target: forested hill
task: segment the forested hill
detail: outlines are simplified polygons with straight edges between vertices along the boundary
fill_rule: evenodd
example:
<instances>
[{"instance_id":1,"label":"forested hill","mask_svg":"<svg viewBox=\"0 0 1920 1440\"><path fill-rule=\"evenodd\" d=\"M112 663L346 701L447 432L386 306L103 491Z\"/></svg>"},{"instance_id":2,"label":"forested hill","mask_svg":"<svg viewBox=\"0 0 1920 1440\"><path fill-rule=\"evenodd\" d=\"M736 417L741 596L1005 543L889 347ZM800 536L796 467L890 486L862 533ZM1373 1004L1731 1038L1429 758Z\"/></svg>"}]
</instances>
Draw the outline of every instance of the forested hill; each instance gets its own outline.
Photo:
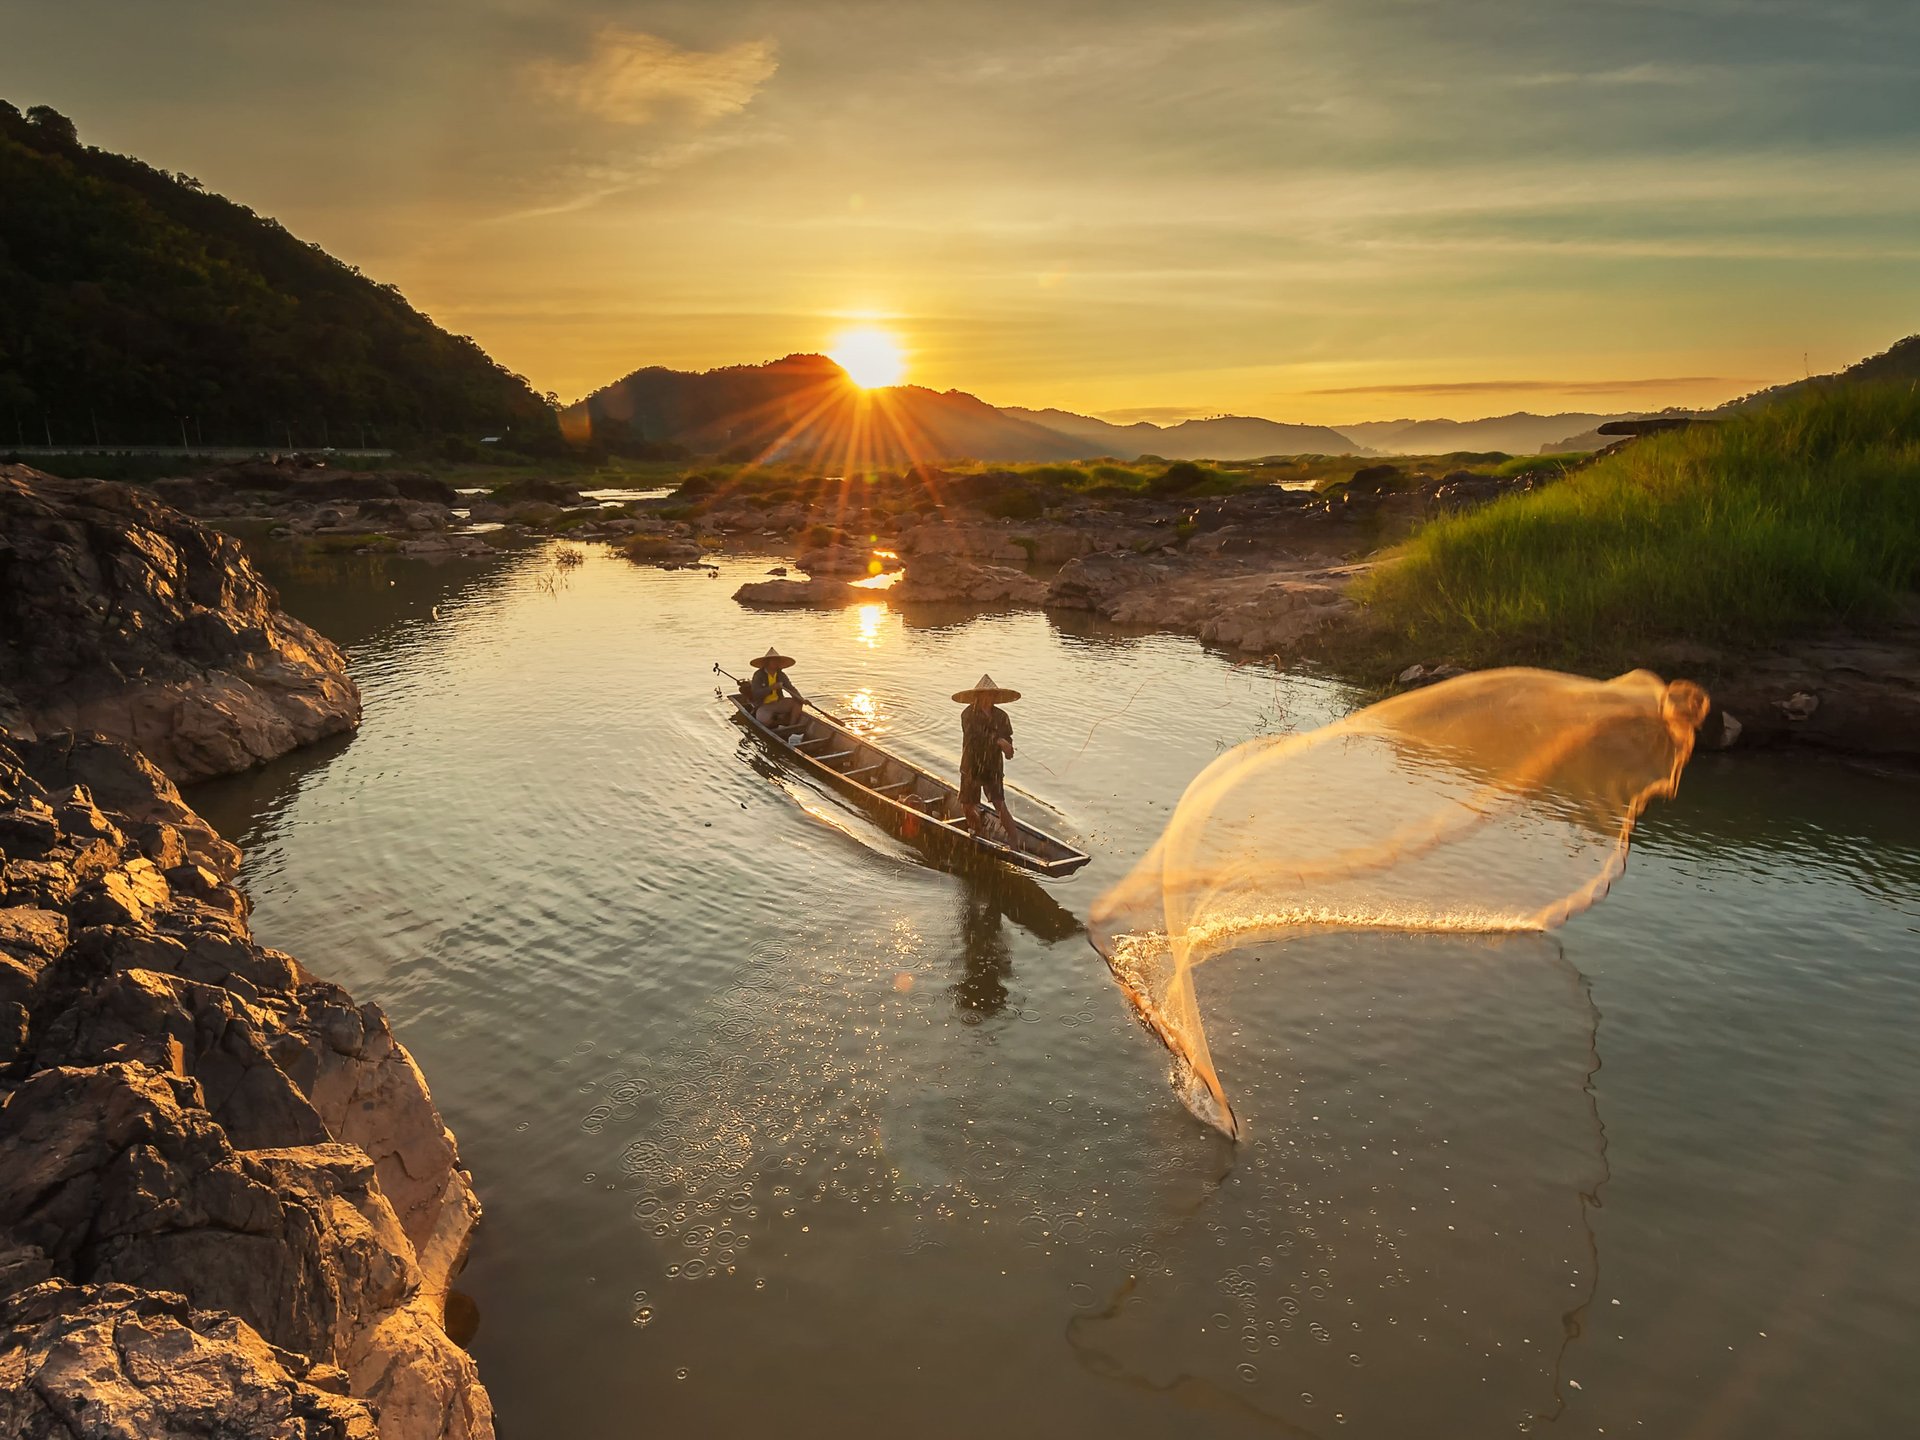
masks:
<instances>
[{"instance_id":1,"label":"forested hill","mask_svg":"<svg viewBox=\"0 0 1920 1440\"><path fill-rule=\"evenodd\" d=\"M558 435L551 406L468 338L441 330L401 296L253 211L138 160L83 146L67 118L43 106L22 112L0 100L0 443L181 443L183 426L195 443L240 445L405 444L443 437L513 434L525 449Z\"/></svg>"}]
</instances>

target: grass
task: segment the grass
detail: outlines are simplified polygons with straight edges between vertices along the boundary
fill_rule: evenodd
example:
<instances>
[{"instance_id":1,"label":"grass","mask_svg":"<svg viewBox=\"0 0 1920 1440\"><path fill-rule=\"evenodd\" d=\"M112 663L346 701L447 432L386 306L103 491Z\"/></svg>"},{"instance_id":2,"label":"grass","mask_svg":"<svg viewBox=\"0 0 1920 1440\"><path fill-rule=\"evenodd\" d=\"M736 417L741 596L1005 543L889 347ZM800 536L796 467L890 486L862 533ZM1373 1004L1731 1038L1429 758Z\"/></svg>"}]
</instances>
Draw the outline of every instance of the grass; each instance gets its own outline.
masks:
<instances>
[{"instance_id":1,"label":"grass","mask_svg":"<svg viewBox=\"0 0 1920 1440\"><path fill-rule=\"evenodd\" d=\"M1648 642L1683 639L1731 647L1765 644L1832 622L1867 628L1890 619L1920 580L1920 386L1893 384L1810 391L1719 423L1642 440L1552 485L1427 525L1360 590L1376 623L1429 656L1468 662L1538 660L1605 666L1643 659Z\"/></svg>"},{"instance_id":2,"label":"grass","mask_svg":"<svg viewBox=\"0 0 1920 1440\"><path fill-rule=\"evenodd\" d=\"M1588 459L1592 452L1569 452L1563 453L1517 456L1494 465L1491 473L1502 478L1509 478L1522 475L1532 475L1542 479L1558 478Z\"/></svg>"},{"instance_id":3,"label":"grass","mask_svg":"<svg viewBox=\"0 0 1920 1440\"><path fill-rule=\"evenodd\" d=\"M308 542L315 553L331 555L359 553L363 551L394 553L400 550L400 541L395 537L374 533L342 533L315 537Z\"/></svg>"}]
</instances>

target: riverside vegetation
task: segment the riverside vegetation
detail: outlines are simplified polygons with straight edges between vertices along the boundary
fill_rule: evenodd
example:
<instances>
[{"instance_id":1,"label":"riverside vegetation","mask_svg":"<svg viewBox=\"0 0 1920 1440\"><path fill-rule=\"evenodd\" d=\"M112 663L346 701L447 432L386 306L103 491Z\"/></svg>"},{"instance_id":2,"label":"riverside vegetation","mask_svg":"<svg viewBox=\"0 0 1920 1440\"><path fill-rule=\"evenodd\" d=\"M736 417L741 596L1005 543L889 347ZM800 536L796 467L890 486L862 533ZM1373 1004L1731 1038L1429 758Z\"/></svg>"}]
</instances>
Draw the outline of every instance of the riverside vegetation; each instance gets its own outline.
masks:
<instances>
[{"instance_id":1,"label":"riverside vegetation","mask_svg":"<svg viewBox=\"0 0 1920 1440\"><path fill-rule=\"evenodd\" d=\"M1471 663L1530 659L1601 668L1628 664L1652 642L1680 638L1738 647L1765 644L1825 624L1878 628L1898 619L1920 581L1920 390L1912 382L1802 391L1715 423L1645 439L1580 470L1562 483L1429 523L1359 589L1383 632Z\"/></svg>"}]
</instances>

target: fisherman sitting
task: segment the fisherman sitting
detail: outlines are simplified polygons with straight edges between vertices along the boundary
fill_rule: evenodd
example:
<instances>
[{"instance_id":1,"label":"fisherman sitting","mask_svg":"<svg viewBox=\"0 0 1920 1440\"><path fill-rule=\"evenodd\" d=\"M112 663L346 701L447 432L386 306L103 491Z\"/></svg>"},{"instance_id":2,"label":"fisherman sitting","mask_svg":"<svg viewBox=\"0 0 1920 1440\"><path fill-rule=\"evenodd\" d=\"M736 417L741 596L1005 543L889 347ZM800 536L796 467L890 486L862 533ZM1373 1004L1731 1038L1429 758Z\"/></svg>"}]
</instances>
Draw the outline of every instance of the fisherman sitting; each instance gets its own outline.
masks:
<instances>
[{"instance_id":1,"label":"fisherman sitting","mask_svg":"<svg viewBox=\"0 0 1920 1440\"><path fill-rule=\"evenodd\" d=\"M989 675L983 675L975 688L954 693L953 700L966 706L962 713L962 748L959 791L967 826L974 834L981 834L979 800L982 792L993 805L1004 828L1004 844L1019 849L1019 833L1007 804L1004 787L1004 762L1014 754L1010 717L997 706L1019 700L1020 692L998 687Z\"/></svg>"},{"instance_id":2,"label":"fisherman sitting","mask_svg":"<svg viewBox=\"0 0 1920 1440\"><path fill-rule=\"evenodd\" d=\"M755 707L755 718L763 725L791 725L801 721L805 698L784 672L796 662L770 648L766 654L751 662L756 668L746 686L748 702Z\"/></svg>"}]
</instances>

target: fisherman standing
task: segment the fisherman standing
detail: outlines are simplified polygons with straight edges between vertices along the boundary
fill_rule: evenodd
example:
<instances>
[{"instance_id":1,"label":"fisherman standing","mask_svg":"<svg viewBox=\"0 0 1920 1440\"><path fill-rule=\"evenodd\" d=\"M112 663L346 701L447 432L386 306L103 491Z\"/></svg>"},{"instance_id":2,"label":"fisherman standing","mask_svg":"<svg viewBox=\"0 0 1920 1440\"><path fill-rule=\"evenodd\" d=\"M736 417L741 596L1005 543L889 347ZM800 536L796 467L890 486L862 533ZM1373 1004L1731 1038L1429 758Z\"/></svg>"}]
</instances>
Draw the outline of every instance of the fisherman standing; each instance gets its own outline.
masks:
<instances>
[{"instance_id":1,"label":"fisherman standing","mask_svg":"<svg viewBox=\"0 0 1920 1440\"><path fill-rule=\"evenodd\" d=\"M764 725L797 723L801 718L805 698L784 672L796 662L770 647L767 653L752 662L755 668L746 688L748 701L755 707L755 718Z\"/></svg>"},{"instance_id":2,"label":"fisherman standing","mask_svg":"<svg viewBox=\"0 0 1920 1440\"><path fill-rule=\"evenodd\" d=\"M970 832L981 834L979 803L981 793L992 803L1005 830L1005 844L1019 849L1019 833L1007 804L1004 789L1004 762L1014 755L1011 720L999 705L1019 700L1020 692L998 687L989 675L983 675L975 688L954 693L953 700L966 706L962 713L962 749L959 786L961 803Z\"/></svg>"}]
</instances>

